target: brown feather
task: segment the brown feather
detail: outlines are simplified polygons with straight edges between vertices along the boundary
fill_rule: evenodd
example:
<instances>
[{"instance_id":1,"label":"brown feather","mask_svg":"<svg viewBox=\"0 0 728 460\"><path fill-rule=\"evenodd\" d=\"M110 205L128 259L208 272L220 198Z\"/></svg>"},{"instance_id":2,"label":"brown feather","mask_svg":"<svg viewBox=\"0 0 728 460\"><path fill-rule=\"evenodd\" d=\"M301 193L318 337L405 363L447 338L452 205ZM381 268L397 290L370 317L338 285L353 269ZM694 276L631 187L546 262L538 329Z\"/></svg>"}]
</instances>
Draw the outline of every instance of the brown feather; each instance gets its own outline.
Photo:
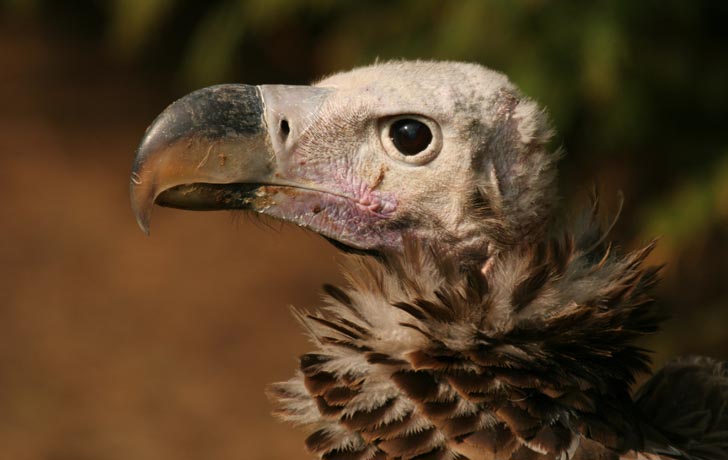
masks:
<instances>
[{"instance_id":1,"label":"brown feather","mask_svg":"<svg viewBox=\"0 0 728 460\"><path fill-rule=\"evenodd\" d=\"M357 411L341 418L341 423L348 428L355 431L368 430L376 426L385 418L385 414L391 409L395 402L395 399L390 399L381 405L373 409L365 411L366 410Z\"/></svg>"},{"instance_id":2,"label":"brown feather","mask_svg":"<svg viewBox=\"0 0 728 460\"><path fill-rule=\"evenodd\" d=\"M413 400L420 402L432 401L438 395L438 384L430 373L422 371L399 371L392 374L391 378L404 393Z\"/></svg>"},{"instance_id":3,"label":"brown feather","mask_svg":"<svg viewBox=\"0 0 728 460\"><path fill-rule=\"evenodd\" d=\"M392 458L404 458L408 459L429 452L438 446L434 444L436 436L436 430L433 428L383 441L378 444L378 447Z\"/></svg>"},{"instance_id":4,"label":"brown feather","mask_svg":"<svg viewBox=\"0 0 728 460\"><path fill-rule=\"evenodd\" d=\"M511 450L515 442L515 438L509 428L503 424L499 424L489 428L478 431L462 438L462 442L478 448L483 451L494 454L495 453Z\"/></svg>"}]
</instances>

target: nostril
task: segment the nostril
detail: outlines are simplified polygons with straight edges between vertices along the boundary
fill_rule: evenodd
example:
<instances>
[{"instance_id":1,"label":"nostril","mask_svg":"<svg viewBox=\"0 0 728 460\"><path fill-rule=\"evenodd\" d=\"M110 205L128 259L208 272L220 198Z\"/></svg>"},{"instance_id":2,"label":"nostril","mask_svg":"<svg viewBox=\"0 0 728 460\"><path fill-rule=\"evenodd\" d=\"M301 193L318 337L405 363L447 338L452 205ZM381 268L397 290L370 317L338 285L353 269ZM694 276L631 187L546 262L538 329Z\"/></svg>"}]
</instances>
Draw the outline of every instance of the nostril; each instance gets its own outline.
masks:
<instances>
[{"instance_id":1,"label":"nostril","mask_svg":"<svg viewBox=\"0 0 728 460\"><path fill-rule=\"evenodd\" d=\"M284 138L285 138L289 135L290 131L290 127L288 122L285 118L280 121L280 130Z\"/></svg>"}]
</instances>

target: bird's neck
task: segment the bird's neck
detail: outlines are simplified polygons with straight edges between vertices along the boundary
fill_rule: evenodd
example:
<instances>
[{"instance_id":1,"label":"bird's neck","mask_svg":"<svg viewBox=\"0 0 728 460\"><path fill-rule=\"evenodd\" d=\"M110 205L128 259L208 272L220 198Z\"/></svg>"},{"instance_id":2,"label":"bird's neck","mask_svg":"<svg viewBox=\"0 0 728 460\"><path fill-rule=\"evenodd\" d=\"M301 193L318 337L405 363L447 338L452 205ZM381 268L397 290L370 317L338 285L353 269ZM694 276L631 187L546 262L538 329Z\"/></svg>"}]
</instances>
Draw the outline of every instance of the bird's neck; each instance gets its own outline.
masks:
<instances>
[{"instance_id":1,"label":"bird's neck","mask_svg":"<svg viewBox=\"0 0 728 460\"><path fill-rule=\"evenodd\" d=\"M646 353L632 343L638 337L656 330L658 319L647 293L656 281L656 269L641 267L650 247L620 257L596 235L566 235L492 254L478 268L464 268L440 251L406 243L404 253L386 255L382 260L354 257L348 262L348 289L326 286L326 306L316 314L297 313L318 349L301 357L301 370L291 381L272 387L281 417L310 428L309 449L335 459L340 452L361 452L364 458L409 458L430 452L447 452L449 457L488 458L481 453L524 449L541 454L572 453L580 438L622 452L640 443L638 431L626 421L632 406L628 391L636 372L648 370Z\"/></svg>"}]
</instances>

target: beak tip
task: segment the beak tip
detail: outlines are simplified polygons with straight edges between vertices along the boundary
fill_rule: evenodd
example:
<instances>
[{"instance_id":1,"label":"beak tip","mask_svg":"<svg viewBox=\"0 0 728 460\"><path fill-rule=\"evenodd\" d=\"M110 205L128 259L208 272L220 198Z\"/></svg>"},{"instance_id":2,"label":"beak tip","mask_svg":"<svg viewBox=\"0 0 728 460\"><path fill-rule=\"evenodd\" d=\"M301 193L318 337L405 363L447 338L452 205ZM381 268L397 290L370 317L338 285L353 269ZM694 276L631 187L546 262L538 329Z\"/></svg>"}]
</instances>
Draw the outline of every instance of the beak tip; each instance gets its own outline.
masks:
<instances>
[{"instance_id":1,"label":"beak tip","mask_svg":"<svg viewBox=\"0 0 728 460\"><path fill-rule=\"evenodd\" d=\"M154 203L155 191L151 190L146 187L141 187L142 182L139 180L139 176L133 172L130 187L131 207L137 223L142 232L149 237L150 232L151 212Z\"/></svg>"},{"instance_id":2,"label":"beak tip","mask_svg":"<svg viewBox=\"0 0 728 460\"><path fill-rule=\"evenodd\" d=\"M138 222L138 224L141 230L145 235L146 236L150 236L150 227L141 222Z\"/></svg>"},{"instance_id":3,"label":"beak tip","mask_svg":"<svg viewBox=\"0 0 728 460\"><path fill-rule=\"evenodd\" d=\"M133 209L136 219L137 224L142 232L147 236L151 235L150 234L150 224L151 216L149 210L139 209Z\"/></svg>"}]
</instances>

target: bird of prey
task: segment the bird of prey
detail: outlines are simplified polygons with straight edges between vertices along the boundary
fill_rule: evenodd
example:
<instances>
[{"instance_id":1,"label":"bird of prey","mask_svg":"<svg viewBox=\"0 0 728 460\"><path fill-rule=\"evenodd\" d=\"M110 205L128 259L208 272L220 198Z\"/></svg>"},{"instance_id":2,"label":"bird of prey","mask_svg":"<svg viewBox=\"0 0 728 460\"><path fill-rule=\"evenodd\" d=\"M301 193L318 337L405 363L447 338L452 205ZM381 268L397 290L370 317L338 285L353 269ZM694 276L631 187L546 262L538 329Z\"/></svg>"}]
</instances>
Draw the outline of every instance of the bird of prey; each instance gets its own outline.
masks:
<instances>
[{"instance_id":1,"label":"bird of prey","mask_svg":"<svg viewBox=\"0 0 728 460\"><path fill-rule=\"evenodd\" d=\"M307 430L307 450L326 460L657 459L728 460L728 363L702 357L684 357L669 363L633 393L635 375L649 370L648 352L635 345L636 338L655 331L661 316L649 298L659 270L644 263L652 245L623 255L608 241L595 204L577 224L556 219L555 163L559 154L548 147L552 132L545 112L501 74L472 63L394 61L336 74L309 86L229 84L200 89L169 105L148 128L136 155L131 180L132 205L141 228L148 232L152 204L195 210L244 209L287 221L317 232L348 253L346 287L325 286L326 304L316 313L296 312L316 349L301 356L294 378L270 387L278 416Z\"/></svg>"}]
</instances>

